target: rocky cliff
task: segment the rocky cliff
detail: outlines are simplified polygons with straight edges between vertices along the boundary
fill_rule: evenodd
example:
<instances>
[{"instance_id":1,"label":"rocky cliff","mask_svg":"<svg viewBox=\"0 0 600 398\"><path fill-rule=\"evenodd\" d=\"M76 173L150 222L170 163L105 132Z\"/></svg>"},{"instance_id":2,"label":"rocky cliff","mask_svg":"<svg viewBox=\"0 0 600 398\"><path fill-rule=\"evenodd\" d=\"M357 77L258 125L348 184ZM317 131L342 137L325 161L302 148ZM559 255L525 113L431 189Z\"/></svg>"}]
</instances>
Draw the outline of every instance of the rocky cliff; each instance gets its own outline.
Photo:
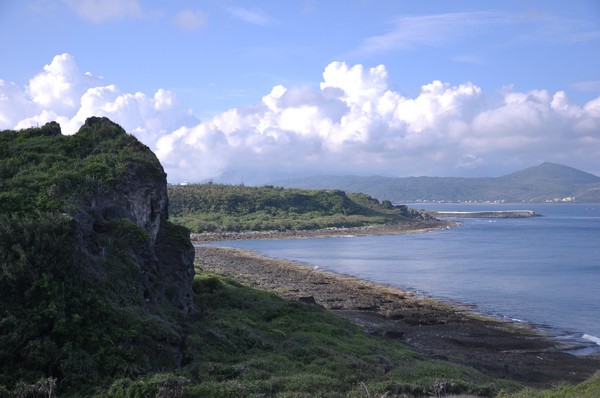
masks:
<instances>
[{"instance_id":1,"label":"rocky cliff","mask_svg":"<svg viewBox=\"0 0 600 398\"><path fill-rule=\"evenodd\" d=\"M132 283L136 284L137 299L149 306L158 309L166 307L162 304L169 304L180 310L183 315L189 315L193 310L192 291L194 248L188 241L175 242L177 237L177 228L168 223L168 204L166 175L158 160L152 152L133 137L129 136L117 125L105 118L89 118L78 133L100 143L119 137L126 138L126 147L130 147L132 151L139 151L137 155L142 157L143 161L124 161L110 187L99 185L83 198L83 204L75 214L76 223L79 234L94 267L99 268L104 277L112 271L104 266L101 260L107 258L115 239L128 239L118 235L129 227L131 234L136 235L135 227L140 228L136 233L145 239L119 252L120 257L125 253L135 265L138 272Z\"/></svg>"},{"instance_id":2,"label":"rocky cliff","mask_svg":"<svg viewBox=\"0 0 600 398\"><path fill-rule=\"evenodd\" d=\"M192 290L194 249L190 242L188 231L169 222L166 175L156 156L134 137L106 118L88 119L74 136L62 136L58 123L50 123L41 128L0 132L0 397L6 391L27 395L21 386L54 383L64 391L101 383L108 378L128 377L162 369L176 368L182 364L185 335L181 332L187 317L194 311Z\"/></svg>"}]
</instances>

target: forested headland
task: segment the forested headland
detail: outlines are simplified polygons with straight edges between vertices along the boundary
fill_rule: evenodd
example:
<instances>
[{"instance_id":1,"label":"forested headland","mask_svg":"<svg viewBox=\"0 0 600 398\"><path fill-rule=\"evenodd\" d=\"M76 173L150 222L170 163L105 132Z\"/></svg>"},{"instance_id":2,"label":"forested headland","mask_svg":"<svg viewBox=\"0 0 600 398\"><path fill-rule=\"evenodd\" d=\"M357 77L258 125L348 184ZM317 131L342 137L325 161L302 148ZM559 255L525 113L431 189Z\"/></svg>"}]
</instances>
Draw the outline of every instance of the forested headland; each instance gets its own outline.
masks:
<instances>
[{"instance_id":1,"label":"forested headland","mask_svg":"<svg viewBox=\"0 0 600 398\"><path fill-rule=\"evenodd\" d=\"M339 190L321 190L287 189L271 186L253 187L249 186L206 183L207 184L176 185L168 187L170 214L174 222L185 226L195 233L214 232L309 230L329 228L344 228L407 222L422 219L428 216L404 205L394 205L388 200L379 201L365 194L357 193L348 194Z\"/></svg>"}]
</instances>

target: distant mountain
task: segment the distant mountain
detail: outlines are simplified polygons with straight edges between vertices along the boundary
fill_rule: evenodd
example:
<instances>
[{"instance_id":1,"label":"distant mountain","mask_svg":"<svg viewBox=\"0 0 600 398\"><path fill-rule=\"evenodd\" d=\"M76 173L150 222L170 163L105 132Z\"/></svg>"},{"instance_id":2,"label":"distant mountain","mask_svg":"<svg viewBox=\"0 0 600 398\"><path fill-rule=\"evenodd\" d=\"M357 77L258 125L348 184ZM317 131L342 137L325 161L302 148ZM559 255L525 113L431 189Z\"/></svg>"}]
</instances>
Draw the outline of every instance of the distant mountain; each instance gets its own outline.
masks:
<instances>
[{"instance_id":1,"label":"distant mountain","mask_svg":"<svg viewBox=\"0 0 600 398\"><path fill-rule=\"evenodd\" d=\"M454 202L461 201L543 202L591 202L600 203L600 177L571 167L546 162L540 165L499 177L470 178L452 177L404 177L398 178L375 176L322 176L299 178L277 181L276 185L286 187L320 189L339 189L344 191L365 193L380 200L389 200L395 203L407 202L432 201Z\"/></svg>"}]
</instances>

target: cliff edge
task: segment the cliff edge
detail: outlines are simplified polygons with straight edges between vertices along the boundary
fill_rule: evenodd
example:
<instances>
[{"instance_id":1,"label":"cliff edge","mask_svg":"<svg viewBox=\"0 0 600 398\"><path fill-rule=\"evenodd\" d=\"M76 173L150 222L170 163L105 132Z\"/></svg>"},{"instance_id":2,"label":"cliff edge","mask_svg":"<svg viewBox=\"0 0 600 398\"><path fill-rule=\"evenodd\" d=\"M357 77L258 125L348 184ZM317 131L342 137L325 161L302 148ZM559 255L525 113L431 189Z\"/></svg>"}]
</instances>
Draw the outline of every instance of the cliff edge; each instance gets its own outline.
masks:
<instances>
[{"instance_id":1,"label":"cliff edge","mask_svg":"<svg viewBox=\"0 0 600 398\"><path fill-rule=\"evenodd\" d=\"M194 250L187 230L169 222L166 175L156 156L134 137L106 118L91 117L74 136L62 136L59 124L52 122L40 128L0 132L0 397L3 388L15 391L19 385L54 384L63 391L89 385L99 385L108 378L133 376L155 370L179 367L184 360L182 352L186 339L181 326L194 309L192 292Z\"/></svg>"},{"instance_id":2,"label":"cliff edge","mask_svg":"<svg viewBox=\"0 0 600 398\"><path fill-rule=\"evenodd\" d=\"M193 311L193 294L192 290L194 250L192 245L183 237L176 243L177 234L184 233L177 227L169 223L166 174L155 155L136 139L106 118L89 118L77 134L97 143L92 151L92 157L101 157L104 167L114 167L115 176L108 179L108 184L94 184L93 189L81 198L82 204L74 213L77 232L92 266L99 271L103 279L112 272L104 260L112 255L126 258L134 263L138 271L132 281L136 284L134 301L141 302L155 310L161 310L167 303L186 316ZM124 250L110 252L115 239L130 239L136 237ZM117 153L102 153L104 146L109 147L111 142L119 147ZM115 158L115 164L110 164L110 157ZM116 246L123 244L117 241ZM121 236L128 233L128 237Z\"/></svg>"}]
</instances>

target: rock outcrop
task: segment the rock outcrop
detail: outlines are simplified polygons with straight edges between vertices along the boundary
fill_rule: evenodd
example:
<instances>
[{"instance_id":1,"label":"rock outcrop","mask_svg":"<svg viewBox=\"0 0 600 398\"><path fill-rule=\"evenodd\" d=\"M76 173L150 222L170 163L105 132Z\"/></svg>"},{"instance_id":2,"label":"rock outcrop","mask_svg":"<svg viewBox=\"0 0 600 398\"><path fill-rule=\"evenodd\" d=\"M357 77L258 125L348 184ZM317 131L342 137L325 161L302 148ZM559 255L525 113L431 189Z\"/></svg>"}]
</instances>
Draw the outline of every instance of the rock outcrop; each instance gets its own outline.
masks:
<instances>
[{"instance_id":1,"label":"rock outcrop","mask_svg":"<svg viewBox=\"0 0 600 398\"><path fill-rule=\"evenodd\" d=\"M186 316L193 311L193 294L192 290L194 249L190 242L183 237L178 237L177 227L168 224L168 204L166 174L154 154L132 136L128 140L133 149L144 157L144 162L126 161L116 180L110 190L103 185L99 185L97 190L87 194L84 198L85 203L76 214L77 225L87 252L91 257L93 265L104 278L111 271L103 268L101 260L106 257L112 239L123 239L115 234L127 219L134 223L147 238L142 242L137 242L118 252L120 256L127 255L135 264L139 274L131 282L138 285L134 290L146 305L157 309L164 308L164 304L171 304ZM89 118L78 134L92 134L94 140L102 141L104 133L109 140L116 133L126 135L125 131L106 118Z\"/></svg>"},{"instance_id":2,"label":"rock outcrop","mask_svg":"<svg viewBox=\"0 0 600 398\"><path fill-rule=\"evenodd\" d=\"M50 123L40 128L0 132L0 397L9 390L13 396L26 396L22 386L37 386L41 380L57 381L59 392L77 392L77 396L91 396L91 388L113 379L134 377L141 374L179 368L184 363L186 344L185 324L194 310L192 285L194 253L188 230L169 222L166 175L156 156L144 145L108 119L91 117L74 136L62 136L58 123Z\"/></svg>"}]
</instances>

